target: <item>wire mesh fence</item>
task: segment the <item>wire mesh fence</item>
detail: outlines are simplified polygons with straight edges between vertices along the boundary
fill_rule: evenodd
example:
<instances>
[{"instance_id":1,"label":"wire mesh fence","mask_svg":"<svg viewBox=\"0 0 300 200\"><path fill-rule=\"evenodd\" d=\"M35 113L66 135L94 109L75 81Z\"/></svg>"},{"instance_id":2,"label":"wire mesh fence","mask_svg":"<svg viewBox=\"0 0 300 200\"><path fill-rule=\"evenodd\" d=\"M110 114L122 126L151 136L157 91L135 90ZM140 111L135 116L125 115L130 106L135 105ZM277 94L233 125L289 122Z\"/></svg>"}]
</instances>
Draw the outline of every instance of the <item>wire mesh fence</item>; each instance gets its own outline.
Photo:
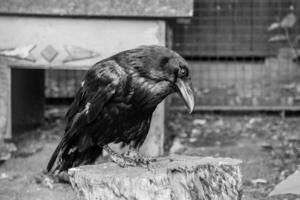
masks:
<instances>
[{"instance_id":1,"label":"wire mesh fence","mask_svg":"<svg viewBox=\"0 0 300 200\"><path fill-rule=\"evenodd\" d=\"M277 42L268 42L272 35L282 34L280 29L272 31L268 31L268 27L275 22L279 22L288 14L293 13L296 17L300 15L300 1L294 0L194 0L194 16L190 19L186 18L178 19L171 24L174 38L172 47L188 60L193 71L193 83L195 88L196 100L196 105L200 108L224 107L231 109L234 107L248 107L252 108L256 107L269 107L285 108L290 107L295 108L300 105L300 67L295 59L290 54L290 48L287 40L281 40ZM288 30L291 38L300 33L298 23ZM179 106L180 102L174 95L171 102L173 106Z\"/></svg>"}]
</instances>

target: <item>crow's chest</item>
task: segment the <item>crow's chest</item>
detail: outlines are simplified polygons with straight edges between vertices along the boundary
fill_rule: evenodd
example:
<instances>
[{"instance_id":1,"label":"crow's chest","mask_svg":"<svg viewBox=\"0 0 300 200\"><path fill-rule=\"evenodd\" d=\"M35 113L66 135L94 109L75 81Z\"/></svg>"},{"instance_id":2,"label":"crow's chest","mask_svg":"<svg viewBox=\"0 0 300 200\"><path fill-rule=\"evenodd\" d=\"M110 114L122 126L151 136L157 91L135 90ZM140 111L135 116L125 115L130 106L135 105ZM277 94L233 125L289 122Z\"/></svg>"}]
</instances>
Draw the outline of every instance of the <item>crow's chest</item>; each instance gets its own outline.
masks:
<instances>
[{"instance_id":1,"label":"crow's chest","mask_svg":"<svg viewBox=\"0 0 300 200\"><path fill-rule=\"evenodd\" d=\"M144 138L145 135L147 135L150 125L152 114L152 110L140 108L132 106L125 106L124 103L117 103L115 104L111 104L107 109L107 113L103 115L103 119L102 122L108 127L104 130L110 130L109 135L114 138L115 138L115 142L123 142L127 143L131 141L139 140L139 138Z\"/></svg>"}]
</instances>

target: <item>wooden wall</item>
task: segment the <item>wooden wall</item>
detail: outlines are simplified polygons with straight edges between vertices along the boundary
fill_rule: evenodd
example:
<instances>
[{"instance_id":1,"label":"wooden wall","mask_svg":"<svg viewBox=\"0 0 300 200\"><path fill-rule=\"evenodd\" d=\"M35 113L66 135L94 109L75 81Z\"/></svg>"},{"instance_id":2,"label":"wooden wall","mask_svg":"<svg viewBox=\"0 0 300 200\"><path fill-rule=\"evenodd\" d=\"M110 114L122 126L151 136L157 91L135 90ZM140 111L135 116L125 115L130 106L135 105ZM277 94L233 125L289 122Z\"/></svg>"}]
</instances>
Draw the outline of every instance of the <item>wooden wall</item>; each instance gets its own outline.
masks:
<instances>
[{"instance_id":1,"label":"wooden wall","mask_svg":"<svg viewBox=\"0 0 300 200\"><path fill-rule=\"evenodd\" d=\"M11 82L10 75L10 69L6 67L8 63L7 59L3 58L0 57L0 140L4 138L9 138L11 135L11 122L11 110L10 103L11 99L10 86Z\"/></svg>"},{"instance_id":2,"label":"wooden wall","mask_svg":"<svg viewBox=\"0 0 300 200\"><path fill-rule=\"evenodd\" d=\"M244 106L255 109L264 107L264 109L272 109L276 107L279 109L292 107L296 109L300 107L300 68L298 64L283 58L269 58L263 61L250 62L234 61L190 61L189 63L193 74L192 79L195 90L196 100L196 105L199 107L206 107L208 110L213 107L225 107L233 109L238 109ZM171 105L176 106L183 106L179 99L175 96L173 96Z\"/></svg>"}]
</instances>

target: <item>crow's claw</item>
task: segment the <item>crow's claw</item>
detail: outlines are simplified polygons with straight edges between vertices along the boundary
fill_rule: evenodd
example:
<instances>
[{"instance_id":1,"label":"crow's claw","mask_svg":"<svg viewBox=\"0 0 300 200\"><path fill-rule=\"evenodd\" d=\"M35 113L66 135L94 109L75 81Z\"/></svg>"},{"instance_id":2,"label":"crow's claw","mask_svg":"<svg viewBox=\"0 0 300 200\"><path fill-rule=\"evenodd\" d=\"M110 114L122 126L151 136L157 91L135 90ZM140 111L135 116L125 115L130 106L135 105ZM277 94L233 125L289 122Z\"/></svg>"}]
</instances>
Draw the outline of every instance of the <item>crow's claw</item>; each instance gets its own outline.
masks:
<instances>
[{"instance_id":1,"label":"crow's claw","mask_svg":"<svg viewBox=\"0 0 300 200\"><path fill-rule=\"evenodd\" d=\"M138 151L130 149L129 151L123 154L124 157L129 159L135 161L138 166L144 167L149 169L149 165L152 164L150 163L157 160L154 158L143 156L138 152Z\"/></svg>"},{"instance_id":2,"label":"crow's claw","mask_svg":"<svg viewBox=\"0 0 300 200\"><path fill-rule=\"evenodd\" d=\"M135 161L128 158L122 156L118 154L111 154L110 157L112 161L119 165L119 166L125 168L123 167L133 166L137 166L137 163Z\"/></svg>"},{"instance_id":3,"label":"crow's claw","mask_svg":"<svg viewBox=\"0 0 300 200\"><path fill-rule=\"evenodd\" d=\"M103 148L109 155L110 159L121 167L136 166L137 166L137 164L134 159L133 161L132 159L131 159L118 154L111 149L108 145L104 145L106 146L103 146Z\"/></svg>"}]
</instances>

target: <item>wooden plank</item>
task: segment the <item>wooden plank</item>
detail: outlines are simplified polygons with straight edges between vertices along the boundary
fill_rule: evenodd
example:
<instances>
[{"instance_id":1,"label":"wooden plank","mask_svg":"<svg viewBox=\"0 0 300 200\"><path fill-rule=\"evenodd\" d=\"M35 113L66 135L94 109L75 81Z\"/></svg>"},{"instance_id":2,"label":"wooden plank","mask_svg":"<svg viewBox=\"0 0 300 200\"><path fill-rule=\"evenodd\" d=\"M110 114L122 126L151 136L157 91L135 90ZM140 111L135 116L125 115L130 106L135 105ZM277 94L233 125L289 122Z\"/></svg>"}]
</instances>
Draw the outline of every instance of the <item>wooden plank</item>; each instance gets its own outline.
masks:
<instances>
[{"instance_id":1,"label":"wooden plank","mask_svg":"<svg viewBox=\"0 0 300 200\"><path fill-rule=\"evenodd\" d=\"M194 112L192 113L195 113L203 111L300 111L300 107L298 106L195 106ZM172 111L179 111L184 112L186 111L186 107L182 106L172 106L168 108Z\"/></svg>"},{"instance_id":2,"label":"wooden plank","mask_svg":"<svg viewBox=\"0 0 300 200\"><path fill-rule=\"evenodd\" d=\"M88 70L91 66L92 65L85 64L81 65L65 64L67 65L57 64L50 64L50 65L34 63L30 63L26 61L22 61L8 58L9 62L9 63L13 63L13 67L23 69L21 68L28 69L35 69L56 70Z\"/></svg>"},{"instance_id":3,"label":"wooden plank","mask_svg":"<svg viewBox=\"0 0 300 200\"><path fill-rule=\"evenodd\" d=\"M7 74L5 75L7 75L8 85L7 91L8 95L7 100L8 98L8 102L7 106L8 104L7 111L8 109L7 122L7 131L5 137L6 138L11 138L12 136L12 102L11 95L12 97L11 92L11 68L9 68L8 62L7 65L7 71L6 69Z\"/></svg>"},{"instance_id":4,"label":"wooden plank","mask_svg":"<svg viewBox=\"0 0 300 200\"><path fill-rule=\"evenodd\" d=\"M118 16L125 17L123 16L146 17L180 17L192 16L193 10L193 0L167 0L169 1L161 0L156 0L155 2L146 0L125 0L127 1L119 0L87 0L83 1L71 0L59 0L61 1L53 0L0 0L0 14L11 14L34 15L47 15L70 16Z\"/></svg>"},{"instance_id":5,"label":"wooden plank","mask_svg":"<svg viewBox=\"0 0 300 200\"><path fill-rule=\"evenodd\" d=\"M153 114L150 128L149 133L146 138L145 142L142 146L141 148L141 152L145 155L150 156L154 156L163 155L164 151L164 128L165 104L166 103L162 102L157 107L154 113Z\"/></svg>"},{"instance_id":6,"label":"wooden plank","mask_svg":"<svg viewBox=\"0 0 300 200\"><path fill-rule=\"evenodd\" d=\"M57 18L43 17L45 18L27 17L6 17L2 16L0 19L0 50L25 46L33 43L36 47L30 52L36 61L32 62L17 59L13 59L12 63L19 66L28 66L40 68L59 68L58 66L77 68L89 67L100 60L126 49L134 48L141 45L164 45L164 40L160 39L165 37L165 22L161 20L127 20L97 19ZM75 46L96 52L101 55L89 59L77 60L72 62L64 63L64 60L69 56L66 50L67 45ZM52 62L48 62L42 55L43 50L50 45L59 53Z\"/></svg>"},{"instance_id":7,"label":"wooden plank","mask_svg":"<svg viewBox=\"0 0 300 200\"><path fill-rule=\"evenodd\" d=\"M11 112L10 89L11 85L10 80L10 70L8 67L8 63L6 59L2 57L0 57L0 140L11 137Z\"/></svg>"},{"instance_id":8,"label":"wooden plank","mask_svg":"<svg viewBox=\"0 0 300 200\"><path fill-rule=\"evenodd\" d=\"M216 105L221 106L239 106L243 105L254 106L287 106L291 105L296 106L300 106L300 70L298 64L284 59L269 58L264 61L251 62L243 61L198 61L200 62L192 61L189 62L190 68L192 72L192 79L196 97L196 104L203 106L211 106ZM172 105L180 105L179 99L174 96L172 100Z\"/></svg>"}]
</instances>

